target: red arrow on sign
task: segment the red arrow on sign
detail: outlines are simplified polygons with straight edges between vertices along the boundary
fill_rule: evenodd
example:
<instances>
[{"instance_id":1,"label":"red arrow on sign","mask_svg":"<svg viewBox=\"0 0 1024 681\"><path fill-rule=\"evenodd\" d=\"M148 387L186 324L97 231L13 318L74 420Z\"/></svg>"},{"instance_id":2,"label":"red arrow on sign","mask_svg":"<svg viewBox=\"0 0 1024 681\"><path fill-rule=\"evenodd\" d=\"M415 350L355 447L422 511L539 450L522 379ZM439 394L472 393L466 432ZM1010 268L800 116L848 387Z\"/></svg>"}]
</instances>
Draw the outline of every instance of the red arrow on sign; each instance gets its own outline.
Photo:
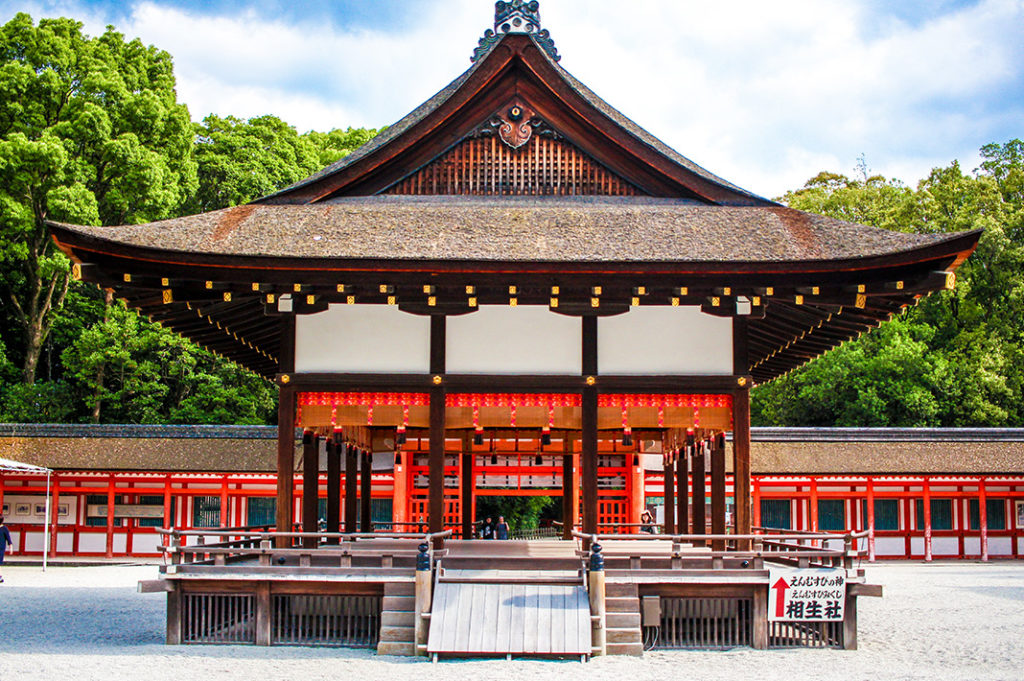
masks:
<instances>
[{"instance_id":1,"label":"red arrow on sign","mask_svg":"<svg viewBox=\"0 0 1024 681\"><path fill-rule=\"evenodd\" d=\"M778 581L774 584L772 588L777 590L776 611L776 617L784 617L785 595L786 590L790 588L790 586L781 576Z\"/></svg>"}]
</instances>

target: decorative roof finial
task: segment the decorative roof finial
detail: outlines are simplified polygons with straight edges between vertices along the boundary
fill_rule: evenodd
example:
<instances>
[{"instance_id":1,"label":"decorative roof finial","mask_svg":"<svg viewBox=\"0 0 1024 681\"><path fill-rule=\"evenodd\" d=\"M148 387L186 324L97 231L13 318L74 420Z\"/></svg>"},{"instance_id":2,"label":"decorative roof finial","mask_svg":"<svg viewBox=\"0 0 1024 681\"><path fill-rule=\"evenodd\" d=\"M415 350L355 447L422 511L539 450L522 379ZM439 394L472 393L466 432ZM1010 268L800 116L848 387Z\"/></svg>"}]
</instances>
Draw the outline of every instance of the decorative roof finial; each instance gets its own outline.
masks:
<instances>
[{"instance_id":1,"label":"decorative roof finial","mask_svg":"<svg viewBox=\"0 0 1024 681\"><path fill-rule=\"evenodd\" d=\"M556 62L561 59L547 29L541 29L538 0L501 0L495 3L495 25L493 30L488 28L470 60L475 63L507 34L514 33L532 35L538 45Z\"/></svg>"}]
</instances>

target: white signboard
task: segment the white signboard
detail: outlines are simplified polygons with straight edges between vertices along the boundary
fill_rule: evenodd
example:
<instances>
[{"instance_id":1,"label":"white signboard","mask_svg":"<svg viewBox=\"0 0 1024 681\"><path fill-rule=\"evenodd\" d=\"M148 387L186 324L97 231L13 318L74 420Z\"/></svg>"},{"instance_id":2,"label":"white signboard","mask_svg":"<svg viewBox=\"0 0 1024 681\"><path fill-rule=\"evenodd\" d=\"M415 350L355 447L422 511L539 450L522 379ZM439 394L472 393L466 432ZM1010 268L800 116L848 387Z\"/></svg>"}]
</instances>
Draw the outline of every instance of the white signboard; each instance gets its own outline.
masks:
<instances>
[{"instance_id":1,"label":"white signboard","mask_svg":"<svg viewBox=\"0 0 1024 681\"><path fill-rule=\"evenodd\" d=\"M846 575L843 569L774 569L770 569L768 613L770 621L842 621L844 617L844 608L846 592Z\"/></svg>"}]
</instances>

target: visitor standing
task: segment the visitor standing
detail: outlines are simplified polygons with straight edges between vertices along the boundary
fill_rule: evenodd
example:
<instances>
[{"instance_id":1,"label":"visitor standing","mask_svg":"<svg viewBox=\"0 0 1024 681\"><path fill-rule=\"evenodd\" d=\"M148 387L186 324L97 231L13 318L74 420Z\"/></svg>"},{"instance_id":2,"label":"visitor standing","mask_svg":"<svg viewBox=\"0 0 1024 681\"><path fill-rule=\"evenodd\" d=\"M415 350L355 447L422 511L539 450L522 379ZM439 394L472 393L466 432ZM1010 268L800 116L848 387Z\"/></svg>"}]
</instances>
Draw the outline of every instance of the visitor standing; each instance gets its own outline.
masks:
<instances>
[{"instance_id":1,"label":"visitor standing","mask_svg":"<svg viewBox=\"0 0 1024 681\"><path fill-rule=\"evenodd\" d=\"M4 523L5 520L4 516L0 515L0 566L2 566L4 562L5 553L8 546L13 546L12 538L9 530ZM0 575L0 583L4 582L2 575Z\"/></svg>"},{"instance_id":2,"label":"visitor standing","mask_svg":"<svg viewBox=\"0 0 1024 681\"><path fill-rule=\"evenodd\" d=\"M655 530L654 525L654 518L649 509L645 509L642 514L640 519L642 524L641 531L645 533L649 533L653 534Z\"/></svg>"},{"instance_id":3,"label":"visitor standing","mask_svg":"<svg viewBox=\"0 0 1024 681\"><path fill-rule=\"evenodd\" d=\"M498 516L497 523L495 529L497 540L507 540L509 537L509 525L504 520L503 516Z\"/></svg>"},{"instance_id":4,"label":"visitor standing","mask_svg":"<svg viewBox=\"0 0 1024 681\"><path fill-rule=\"evenodd\" d=\"M482 527L481 526L480 537L482 539L495 539L494 534L495 530L493 522L491 517L487 517Z\"/></svg>"}]
</instances>

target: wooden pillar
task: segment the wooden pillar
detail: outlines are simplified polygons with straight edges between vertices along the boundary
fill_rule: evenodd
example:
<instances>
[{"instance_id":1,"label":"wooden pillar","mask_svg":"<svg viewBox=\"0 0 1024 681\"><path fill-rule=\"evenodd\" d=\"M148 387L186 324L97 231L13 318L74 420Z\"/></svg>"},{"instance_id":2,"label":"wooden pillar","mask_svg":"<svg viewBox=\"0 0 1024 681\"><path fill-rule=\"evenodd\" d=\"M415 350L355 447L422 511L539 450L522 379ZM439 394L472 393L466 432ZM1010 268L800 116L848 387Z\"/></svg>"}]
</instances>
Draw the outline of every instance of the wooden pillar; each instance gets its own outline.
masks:
<instances>
[{"instance_id":1,"label":"wooden pillar","mask_svg":"<svg viewBox=\"0 0 1024 681\"><path fill-rule=\"evenodd\" d=\"M462 438L461 467L460 465L461 501L460 505L461 513L461 530L463 539L472 539L474 535L473 528L473 492L475 484L474 457L473 451L472 434L467 431Z\"/></svg>"},{"instance_id":2,"label":"wooden pillar","mask_svg":"<svg viewBox=\"0 0 1024 681\"><path fill-rule=\"evenodd\" d=\"M52 473L50 517L45 519L45 522L50 523L52 527L49 538L50 542L49 547L44 547L44 552L48 550L50 556L56 556L58 543L59 515L59 508L60 492L59 477L57 473ZM126 541L126 554L130 553L131 549L130 536ZM112 517L113 511L113 506L108 507L108 517Z\"/></svg>"},{"instance_id":3,"label":"wooden pillar","mask_svg":"<svg viewBox=\"0 0 1024 681\"><path fill-rule=\"evenodd\" d=\"M256 645L263 646L270 646L272 642L272 601L271 590L269 581L264 581L256 583L256 621L255 623Z\"/></svg>"},{"instance_id":4,"label":"wooden pillar","mask_svg":"<svg viewBox=\"0 0 1024 681\"><path fill-rule=\"evenodd\" d=\"M869 562L874 562L876 557L875 528L875 512L874 481L870 476L867 481L867 499L866 503L867 509L867 518L866 520L868 536L867 540L868 548L868 558Z\"/></svg>"},{"instance_id":5,"label":"wooden pillar","mask_svg":"<svg viewBox=\"0 0 1024 681\"><path fill-rule=\"evenodd\" d=\"M572 533L576 520L575 510L576 502L576 482L573 451L573 440L570 433L565 432L563 442L562 471L562 506L563 526L562 539L567 540L572 540Z\"/></svg>"},{"instance_id":6,"label":"wooden pillar","mask_svg":"<svg viewBox=\"0 0 1024 681\"><path fill-rule=\"evenodd\" d=\"M334 533L340 531L341 475L341 466L340 447L333 437L326 440L327 478L326 482L327 490L326 532ZM332 539L327 542L335 545L338 540Z\"/></svg>"},{"instance_id":7,"label":"wooden pillar","mask_svg":"<svg viewBox=\"0 0 1024 681\"><path fill-rule=\"evenodd\" d=\"M373 533L372 512L372 452L368 450L364 450L361 456L360 493L360 532L365 533Z\"/></svg>"},{"instance_id":8,"label":"wooden pillar","mask_svg":"<svg viewBox=\"0 0 1024 681\"><path fill-rule=\"evenodd\" d=\"M113 475L109 475L107 481L107 501L106 534L106 557L110 559L113 555L114 527L115 518L114 514L115 506L115 483ZM48 547L44 547L45 552Z\"/></svg>"},{"instance_id":9,"label":"wooden pillar","mask_svg":"<svg viewBox=\"0 0 1024 681\"><path fill-rule=\"evenodd\" d=\"M757 527L762 527L760 499L760 481L758 478L751 476L751 495L752 517L752 526Z\"/></svg>"},{"instance_id":10,"label":"wooden pillar","mask_svg":"<svg viewBox=\"0 0 1024 681\"><path fill-rule=\"evenodd\" d=\"M692 445L692 437L689 437L686 445L680 449L676 462L677 506L677 532L681 534L690 534L690 527L689 456Z\"/></svg>"},{"instance_id":11,"label":"wooden pillar","mask_svg":"<svg viewBox=\"0 0 1024 681\"><path fill-rule=\"evenodd\" d=\"M646 506L645 493L645 480L644 469L641 462L639 453L635 451L631 456L632 461L626 461L629 468L630 511L629 523L640 523L643 512ZM636 528L630 530L635 532Z\"/></svg>"},{"instance_id":12,"label":"wooden pillar","mask_svg":"<svg viewBox=\"0 0 1024 681\"><path fill-rule=\"evenodd\" d=\"M220 509L220 526L222 530L232 526L231 513L231 507L230 498L228 492L229 487L227 474L222 474L221 479L221 489L219 505Z\"/></svg>"},{"instance_id":13,"label":"wooden pillar","mask_svg":"<svg viewBox=\"0 0 1024 681\"><path fill-rule=\"evenodd\" d=\"M980 478L979 483L979 499L978 497L979 513L980 547L982 561L989 561L988 543L987 522L987 501L986 478Z\"/></svg>"},{"instance_id":14,"label":"wooden pillar","mask_svg":"<svg viewBox=\"0 0 1024 681\"><path fill-rule=\"evenodd\" d=\"M295 434L295 390L285 386L279 389L279 407L277 469L276 528L278 532L291 532L293 523ZM290 538L280 537L276 539L278 548L287 548L290 544Z\"/></svg>"},{"instance_id":15,"label":"wooden pillar","mask_svg":"<svg viewBox=\"0 0 1024 681\"><path fill-rule=\"evenodd\" d=\"M930 503L931 499L930 480L926 477L923 482L923 505L924 527L924 543L925 561L932 561L932 536L931 507Z\"/></svg>"},{"instance_id":16,"label":"wooden pillar","mask_svg":"<svg viewBox=\"0 0 1024 681\"><path fill-rule=\"evenodd\" d=\"M358 450L349 443L342 443L345 461L344 528L345 533L356 533L358 529L357 519L358 497L357 493L358 473Z\"/></svg>"},{"instance_id":17,"label":"wooden pillar","mask_svg":"<svg viewBox=\"0 0 1024 681\"><path fill-rule=\"evenodd\" d=\"M750 463L750 415L749 382L745 380L745 385L733 395L733 453L735 520L737 534L752 534L751 468ZM741 544L741 548L750 548L745 544Z\"/></svg>"},{"instance_id":18,"label":"wooden pillar","mask_svg":"<svg viewBox=\"0 0 1024 681\"><path fill-rule=\"evenodd\" d=\"M393 500L392 509L393 531L400 532L409 531L405 525L407 521L408 495L407 478L405 465L411 453L396 452L395 463L393 473Z\"/></svg>"},{"instance_id":19,"label":"wooden pillar","mask_svg":"<svg viewBox=\"0 0 1024 681\"><path fill-rule=\"evenodd\" d=\"M706 492L705 442L699 441L695 445L692 463L692 485L693 489L692 510L693 534L700 535L706 534L706 510L705 506ZM704 546L704 541L694 541L695 546Z\"/></svg>"},{"instance_id":20,"label":"wooden pillar","mask_svg":"<svg viewBox=\"0 0 1024 681\"><path fill-rule=\"evenodd\" d=\"M665 534L672 535L676 534L675 509L676 511L674 463L671 458L671 453L667 452L663 453L664 458L663 465L663 484L664 506L664 530Z\"/></svg>"},{"instance_id":21,"label":"wooden pillar","mask_svg":"<svg viewBox=\"0 0 1024 681\"><path fill-rule=\"evenodd\" d=\"M430 318L430 370L434 377L434 385L429 392L429 487L428 520L430 533L443 531L445 442L446 438L445 429L446 415L445 390L442 384L446 365L446 317L437 315Z\"/></svg>"},{"instance_id":22,"label":"wooden pillar","mask_svg":"<svg viewBox=\"0 0 1024 681\"><path fill-rule=\"evenodd\" d=\"M581 404L581 455L580 460L583 494L583 524L582 531L591 534L598 533L598 475L597 471L598 455L598 401L597 388L593 385L588 385L582 389ZM598 370L597 355L597 327L598 321L596 317L582 317L582 366L584 375L588 377L588 383L592 383L589 378L595 378Z\"/></svg>"},{"instance_id":23,"label":"wooden pillar","mask_svg":"<svg viewBox=\"0 0 1024 681\"><path fill-rule=\"evenodd\" d=\"M818 506L817 483L816 478L812 477L810 481L809 513L810 523L809 530L817 533L819 525Z\"/></svg>"},{"instance_id":24,"label":"wooden pillar","mask_svg":"<svg viewBox=\"0 0 1024 681\"><path fill-rule=\"evenodd\" d=\"M308 431L303 434L303 466L302 483L303 487L302 502L302 532L318 532L318 493L319 471L319 437L312 432ZM316 538L303 538L302 545L306 548L315 548L317 544Z\"/></svg>"},{"instance_id":25,"label":"wooden pillar","mask_svg":"<svg viewBox=\"0 0 1024 681\"><path fill-rule=\"evenodd\" d=\"M712 534L719 535L725 534L726 528L726 477L725 454L725 434L721 433L714 438L711 452L711 523ZM721 551L725 550L725 540L717 539L712 541L712 550Z\"/></svg>"}]
</instances>

